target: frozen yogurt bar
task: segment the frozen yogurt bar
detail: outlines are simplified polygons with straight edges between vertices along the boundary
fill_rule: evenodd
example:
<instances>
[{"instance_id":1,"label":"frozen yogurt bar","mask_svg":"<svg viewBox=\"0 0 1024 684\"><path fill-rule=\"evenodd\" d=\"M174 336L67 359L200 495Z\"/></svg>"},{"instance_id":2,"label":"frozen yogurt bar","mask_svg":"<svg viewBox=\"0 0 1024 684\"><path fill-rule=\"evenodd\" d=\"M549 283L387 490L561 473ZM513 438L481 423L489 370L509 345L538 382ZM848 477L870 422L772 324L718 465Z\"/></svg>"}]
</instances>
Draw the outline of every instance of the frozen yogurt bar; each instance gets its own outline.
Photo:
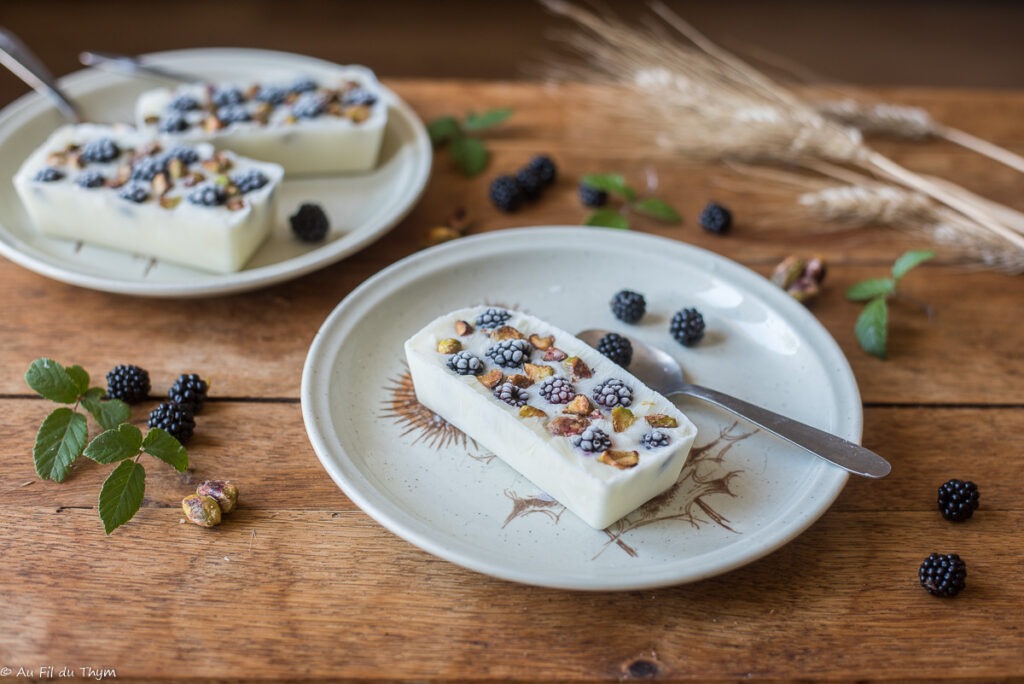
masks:
<instances>
[{"instance_id":1,"label":"frozen yogurt bar","mask_svg":"<svg viewBox=\"0 0 1024 684\"><path fill-rule=\"evenodd\" d=\"M198 83L147 91L140 96L136 105L137 126L170 142L208 142L220 149L228 149L245 156L278 163L290 174L362 172L375 168L387 119L387 107L374 74L365 67L340 67L336 75L318 80L304 77L285 83Z\"/></svg>"},{"instance_id":2,"label":"frozen yogurt bar","mask_svg":"<svg viewBox=\"0 0 1024 684\"><path fill-rule=\"evenodd\" d=\"M235 272L241 269L271 232L276 217L276 191L284 172L277 164L253 161L203 144L167 146L132 128L82 124L60 128L22 164L14 179L15 188L36 228L46 235L91 243L219 273Z\"/></svg>"},{"instance_id":3,"label":"frozen yogurt bar","mask_svg":"<svg viewBox=\"0 0 1024 684\"><path fill-rule=\"evenodd\" d=\"M496 455L591 526L601 530L669 488L677 480L696 435L696 428L673 404L577 338L531 315L499 308L479 307L462 309L437 318L404 343L406 355L418 400Z\"/></svg>"}]
</instances>

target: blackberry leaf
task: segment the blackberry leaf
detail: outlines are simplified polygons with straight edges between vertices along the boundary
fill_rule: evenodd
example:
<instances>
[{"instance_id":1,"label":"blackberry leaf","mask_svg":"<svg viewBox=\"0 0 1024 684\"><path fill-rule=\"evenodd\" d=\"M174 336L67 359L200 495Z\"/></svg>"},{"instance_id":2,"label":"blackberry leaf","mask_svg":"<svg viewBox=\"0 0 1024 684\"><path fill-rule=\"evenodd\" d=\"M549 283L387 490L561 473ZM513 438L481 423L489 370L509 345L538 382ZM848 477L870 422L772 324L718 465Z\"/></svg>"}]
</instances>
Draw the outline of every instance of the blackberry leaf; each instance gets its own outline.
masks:
<instances>
[{"instance_id":1,"label":"blackberry leaf","mask_svg":"<svg viewBox=\"0 0 1024 684\"><path fill-rule=\"evenodd\" d=\"M33 449L33 457L37 474L44 479L62 482L70 472L70 466L82 453L86 445L88 434L86 419L84 415L74 412L71 408L61 407L50 413L40 426Z\"/></svg>"},{"instance_id":2,"label":"blackberry leaf","mask_svg":"<svg viewBox=\"0 0 1024 684\"><path fill-rule=\"evenodd\" d=\"M85 449L85 456L99 463L112 463L133 457L139 453L143 440L141 431L133 425L125 423L113 429L109 429L94 438Z\"/></svg>"},{"instance_id":3,"label":"blackberry leaf","mask_svg":"<svg viewBox=\"0 0 1024 684\"><path fill-rule=\"evenodd\" d=\"M140 508L145 490L145 470L141 464L132 460L125 460L114 469L105 481L99 494L98 509L105 531L108 535L115 529L130 520Z\"/></svg>"}]
</instances>

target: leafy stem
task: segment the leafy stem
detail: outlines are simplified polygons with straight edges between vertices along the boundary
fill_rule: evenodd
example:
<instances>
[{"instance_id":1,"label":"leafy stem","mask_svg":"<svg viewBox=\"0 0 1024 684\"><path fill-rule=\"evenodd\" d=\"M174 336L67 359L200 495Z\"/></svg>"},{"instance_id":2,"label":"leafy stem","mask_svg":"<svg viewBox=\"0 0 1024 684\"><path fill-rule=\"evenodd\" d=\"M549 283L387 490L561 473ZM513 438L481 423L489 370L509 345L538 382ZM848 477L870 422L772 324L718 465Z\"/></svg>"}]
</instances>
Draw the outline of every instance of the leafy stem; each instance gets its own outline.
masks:
<instances>
[{"instance_id":1,"label":"leafy stem","mask_svg":"<svg viewBox=\"0 0 1024 684\"><path fill-rule=\"evenodd\" d=\"M586 218L583 225L608 227L620 229L630 229L629 213L638 213L666 223L679 224L682 220L680 214L665 201L653 196L640 197L638 191L627 184L622 174L589 174L584 176L581 181L584 186L618 197L622 202L620 209L600 208Z\"/></svg>"},{"instance_id":2,"label":"leafy stem","mask_svg":"<svg viewBox=\"0 0 1024 684\"><path fill-rule=\"evenodd\" d=\"M906 295L898 290L899 283L912 269L934 257L934 252L925 250L905 252L894 262L889 276L864 280L852 285L845 294L849 300L867 303L859 316L855 325L855 332L858 342L863 350L872 355L882 359L887 358L888 319L889 315L888 300L895 297L912 303L922 308L930 320L932 316L932 308L926 304Z\"/></svg>"},{"instance_id":3,"label":"leafy stem","mask_svg":"<svg viewBox=\"0 0 1024 684\"><path fill-rule=\"evenodd\" d=\"M456 164L467 177L477 176L485 170L489 161L490 153L480 138L474 135L493 128L504 122L513 114L513 110L509 108L487 110L482 113L469 112L461 121L454 116L448 115L434 119L428 124L427 129L434 147L439 147L447 145L450 153Z\"/></svg>"}]
</instances>

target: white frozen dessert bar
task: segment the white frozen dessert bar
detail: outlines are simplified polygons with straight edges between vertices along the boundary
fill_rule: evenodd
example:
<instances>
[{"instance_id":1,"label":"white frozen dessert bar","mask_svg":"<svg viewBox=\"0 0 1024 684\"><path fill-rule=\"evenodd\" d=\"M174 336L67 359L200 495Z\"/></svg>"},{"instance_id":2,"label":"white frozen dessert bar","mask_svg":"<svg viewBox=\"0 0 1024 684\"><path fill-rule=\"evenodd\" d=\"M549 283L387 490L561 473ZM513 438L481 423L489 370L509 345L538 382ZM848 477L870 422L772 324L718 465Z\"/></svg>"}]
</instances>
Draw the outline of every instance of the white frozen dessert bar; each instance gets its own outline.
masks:
<instances>
[{"instance_id":1,"label":"white frozen dessert bar","mask_svg":"<svg viewBox=\"0 0 1024 684\"><path fill-rule=\"evenodd\" d=\"M38 231L51 236L86 242L144 255L218 273L239 271L270 234L276 217L276 190L284 173L280 165L249 160L206 144L164 146L133 128L82 124L60 128L21 165L13 184Z\"/></svg>"},{"instance_id":2,"label":"white frozen dessert bar","mask_svg":"<svg viewBox=\"0 0 1024 684\"><path fill-rule=\"evenodd\" d=\"M672 403L574 336L530 315L496 308L477 307L458 310L434 320L405 343L405 351L418 400L500 458L595 529L604 528L669 488L678 478L697 433L696 428Z\"/></svg>"},{"instance_id":3,"label":"white frozen dessert bar","mask_svg":"<svg viewBox=\"0 0 1024 684\"><path fill-rule=\"evenodd\" d=\"M288 174L364 172L376 166L388 114L378 82L372 71L361 66L339 67L336 75L328 79L300 78L289 83L198 83L147 91L140 96L136 105L137 127L175 142L207 142L242 155L281 164Z\"/></svg>"}]
</instances>

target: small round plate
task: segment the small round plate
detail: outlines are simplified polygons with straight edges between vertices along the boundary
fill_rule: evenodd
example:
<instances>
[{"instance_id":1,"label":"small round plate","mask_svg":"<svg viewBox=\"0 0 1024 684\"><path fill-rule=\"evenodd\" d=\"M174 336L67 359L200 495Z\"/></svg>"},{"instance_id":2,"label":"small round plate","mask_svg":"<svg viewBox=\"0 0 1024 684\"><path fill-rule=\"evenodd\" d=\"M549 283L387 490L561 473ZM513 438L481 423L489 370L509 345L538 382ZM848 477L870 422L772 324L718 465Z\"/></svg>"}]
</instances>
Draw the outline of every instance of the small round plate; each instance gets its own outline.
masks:
<instances>
[{"instance_id":1,"label":"small round plate","mask_svg":"<svg viewBox=\"0 0 1024 684\"><path fill-rule=\"evenodd\" d=\"M274 233L240 273L218 275L115 250L46 237L35 231L10 182L22 162L50 133L65 122L46 98L33 93L22 97L0 112L0 255L45 276L82 287L131 295L161 297L203 297L253 290L300 276L342 259L383 236L409 212L424 191L431 170L432 148L424 126L409 106L387 88L381 88L390 110L378 166L367 174L287 178L279 194L279 215ZM275 51L219 48L172 51L145 55L146 62L211 80L266 81L285 80L300 75L324 78L338 67L323 60ZM59 80L62 87L82 109L89 120L105 122L132 122L135 98L146 89L168 85L164 82L90 69L77 72ZM321 203L331 220L333 228L326 242L316 245L303 244L291 235L287 218L303 202Z\"/></svg>"},{"instance_id":2,"label":"small round plate","mask_svg":"<svg viewBox=\"0 0 1024 684\"><path fill-rule=\"evenodd\" d=\"M306 429L323 467L353 502L391 531L432 554L488 575L535 585L586 590L635 590L699 580L749 563L790 541L826 511L846 482L848 473L697 400L679 398L678 405L698 425L699 436L678 482L668 492L604 530L593 530L495 457L417 403L403 360L403 342L434 317L463 306L485 303L522 309L569 331L597 328L621 331L672 353L691 381L716 388L855 441L860 440L862 413L856 381L839 347L813 315L770 282L735 262L683 243L632 232L574 227L512 229L458 240L412 255L375 275L345 298L326 320L312 344L304 368L301 398ZM667 332L672 314L682 307L698 307L708 324L705 338L693 348L680 347ZM613 318L607 302L623 287L645 294L648 312L637 326L626 325Z\"/></svg>"}]
</instances>

